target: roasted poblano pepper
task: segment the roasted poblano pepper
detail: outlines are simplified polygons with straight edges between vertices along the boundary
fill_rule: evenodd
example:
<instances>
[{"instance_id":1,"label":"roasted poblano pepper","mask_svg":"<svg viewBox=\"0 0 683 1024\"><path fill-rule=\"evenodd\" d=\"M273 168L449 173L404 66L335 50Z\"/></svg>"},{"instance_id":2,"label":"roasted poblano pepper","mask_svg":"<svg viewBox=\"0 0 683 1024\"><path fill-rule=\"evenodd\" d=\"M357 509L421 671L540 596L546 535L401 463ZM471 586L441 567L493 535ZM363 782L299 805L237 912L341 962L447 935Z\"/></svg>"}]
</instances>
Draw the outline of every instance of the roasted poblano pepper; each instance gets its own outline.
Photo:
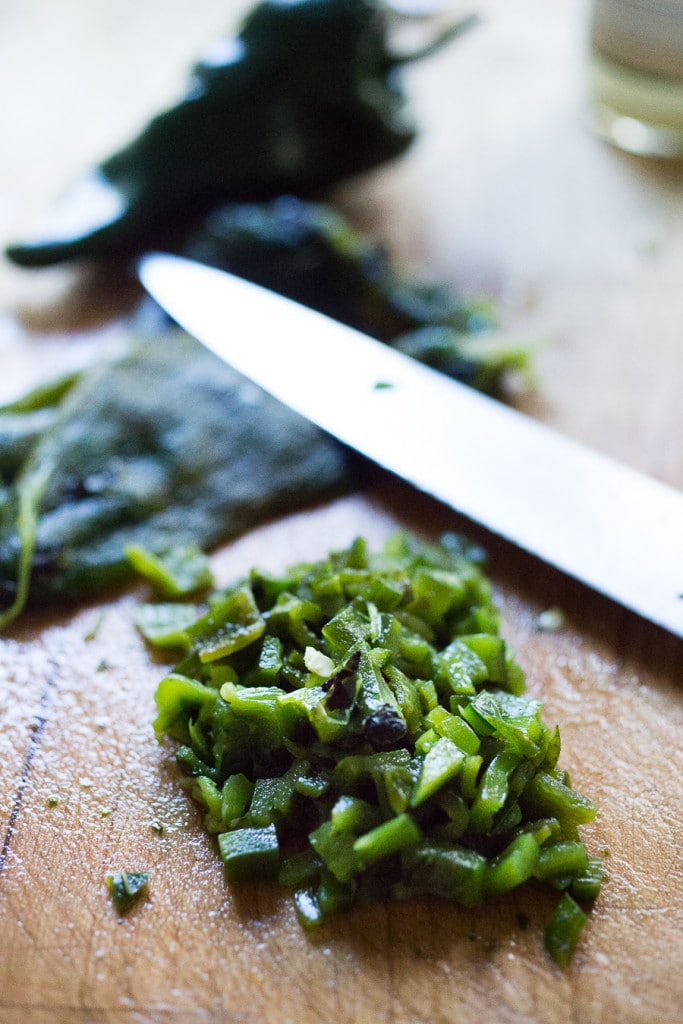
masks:
<instances>
[{"instance_id":1,"label":"roasted poblano pepper","mask_svg":"<svg viewBox=\"0 0 683 1024\"><path fill-rule=\"evenodd\" d=\"M238 35L193 68L185 95L177 105L155 117L128 146L111 156L74 188L68 202L79 208L78 225L71 234L60 219L60 234L8 248L10 258L24 266L39 266L76 258L102 259L164 245L185 232L193 220L221 201L259 201L290 193L304 197L320 196L336 183L401 155L411 143L416 132L408 119L397 73L401 64L420 58L457 30L457 26L417 53L398 55L390 50L387 9L375 0L263 0L247 16ZM83 216L92 218L83 230Z\"/></svg>"},{"instance_id":2,"label":"roasted poblano pepper","mask_svg":"<svg viewBox=\"0 0 683 1024\"><path fill-rule=\"evenodd\" d=\"M577 829L596 815L592 802L571 788L566 773L558 767L560 733L543 723L540 703L524 696L524 675L498 630L499 616L481 565L482 551L451 535L434 545L399 532L379 555L370 553L363 539L317 563L298 564L277 577L258 570L208 599L206 609L175 605L177 621L171 642L183 650L183 658L157 688L156 734L177 740L177 758L193 797L204 807L206 827L215 836L229 882L278 879L295 890L294 903L303 927L316 927L340 912L369 901L437 895L472 908L533 880L563 894L545 933L547 950L560 966L567 967L587 916L578 903L595 900L601 885L601 861L588 855ZM148 640L159 645L159 634L152 629ZM187 627L186 610L197 620Z\"/></svg>"},{"instance_id":3,"label":"roasted poblano pepper","mask_svg":"<svg viewBox=\"0 0 683 1024\"><path fill-rule=\"evenodd\" d=\"M165 578L170 597L209 580L195 547L206 549L255 525L262 518L300 506L339 487L349 477L349 456L322 432L245 380L188 336L176 331L159 338L139 339L127 353L48 389L41 389L0 414L0 455L3 438L14 435L20 453L7 440L0 504L0 624L7 624L28 600L48 602L58 596L77 598L131 578L131 558L138 568L143 560L151 577ZM186 548L182 563L165 555ZM45 418L41 431L34 431L37 416Z\"/></svg>"}]
</instances>

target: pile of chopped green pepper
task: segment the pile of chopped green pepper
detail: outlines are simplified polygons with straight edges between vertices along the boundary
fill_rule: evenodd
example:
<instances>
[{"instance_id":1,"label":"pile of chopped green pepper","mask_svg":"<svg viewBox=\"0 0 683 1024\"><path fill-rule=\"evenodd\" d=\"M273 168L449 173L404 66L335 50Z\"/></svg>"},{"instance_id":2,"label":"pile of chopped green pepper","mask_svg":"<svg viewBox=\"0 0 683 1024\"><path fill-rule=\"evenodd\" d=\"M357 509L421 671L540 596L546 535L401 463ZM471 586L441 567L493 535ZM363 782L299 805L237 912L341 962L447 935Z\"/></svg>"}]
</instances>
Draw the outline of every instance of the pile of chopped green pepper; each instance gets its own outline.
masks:
<instances>
[{"instance_id":1,"label":"pile of chopped green pepper","mask_svg":"<svg viewBox=\"0 0 683 1024\"><path fill-rule=\"evenodd\" d=\"M233 586L213 593L204 607L176 603L141 607L139 625L152 644L184 647L184 657L158 685L155 732L178 741L177 758L193 797L204 807L207 831L215 835L228 881L275 880L292 888L301 925L310 929L361 903L434 894L471 908L534 879L563 894L546 932L546 947L559 965L568 965L586 916L578 903L595 900L601 885L601 860L588 855L577 828L595 817L595 805L571 787L567 773L558 766L560 735L542 722L540 703L524 695L525 676L499 631L499 618L479 549L452 535L433 545L402 532L390 539L382 553L372 554L362 539L316 563L296 565L280 576L256 570Z\"/></svg>"}]
</instances>

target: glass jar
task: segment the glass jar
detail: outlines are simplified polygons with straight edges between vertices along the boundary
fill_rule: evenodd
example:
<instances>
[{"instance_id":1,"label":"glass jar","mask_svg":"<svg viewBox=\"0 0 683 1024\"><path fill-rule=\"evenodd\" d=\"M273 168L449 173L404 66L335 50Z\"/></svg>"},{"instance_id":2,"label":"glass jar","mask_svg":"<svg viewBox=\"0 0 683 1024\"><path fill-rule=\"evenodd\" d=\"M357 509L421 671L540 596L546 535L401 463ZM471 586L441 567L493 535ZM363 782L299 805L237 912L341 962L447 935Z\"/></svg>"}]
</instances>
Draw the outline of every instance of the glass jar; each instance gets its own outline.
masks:
<instances>
[{"instance_id":1,"label":"glass jar","mask_svg":"<svg viewBox=\"0 0 683 1024\"><path fill-rule=\"evenodd\" d=\"M591 28L590 82L592 123L598 134L623 150L643 155L683 158L683 0L595 0Z\"/></svg>"}]
</instances>

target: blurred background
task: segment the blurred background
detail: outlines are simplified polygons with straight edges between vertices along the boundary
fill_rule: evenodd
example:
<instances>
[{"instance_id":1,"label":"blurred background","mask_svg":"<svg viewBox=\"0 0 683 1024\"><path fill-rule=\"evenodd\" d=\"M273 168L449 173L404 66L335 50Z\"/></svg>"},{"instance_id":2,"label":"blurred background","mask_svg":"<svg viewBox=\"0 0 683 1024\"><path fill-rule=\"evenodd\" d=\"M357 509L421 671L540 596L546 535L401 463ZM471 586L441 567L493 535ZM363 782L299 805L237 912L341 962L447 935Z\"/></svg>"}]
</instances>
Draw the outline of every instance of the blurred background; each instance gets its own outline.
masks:
<instances>
[{"instance_id":1,"label":"blurred background","mask_svg":"<svg viewBox=\"0 0 683 1024\"><path fill-rule=\"evenodd\" d=\"M482 0L448 6L449 14L479 12L480 23L433 57L404 70L404 84L421 136L404 159L342 187L334 199L357 223L388 244L398 264L472 295L492 295L500 304L505 328L516 334L544 339L537 361L539 389L524 400L527 411L673 484L683 479L679 393L682 385L683 162L634 156L604 142L590 127L590 3L584 0ZM69 181L133 136L150 116L180 96L189 66L217 38L234 28L247 5L240 0L197 0L190 6L175 0L59 0L0 0L0 243L18 239L38 228ZM15 351L23 328L53 334L60 321L53 302L74 274L72 270L24 271L0 262L0 352ZM16 356L15 381L25 373L21 356ZM45 358L59 359L54 345Z\"/></svg>"}]
</instances>

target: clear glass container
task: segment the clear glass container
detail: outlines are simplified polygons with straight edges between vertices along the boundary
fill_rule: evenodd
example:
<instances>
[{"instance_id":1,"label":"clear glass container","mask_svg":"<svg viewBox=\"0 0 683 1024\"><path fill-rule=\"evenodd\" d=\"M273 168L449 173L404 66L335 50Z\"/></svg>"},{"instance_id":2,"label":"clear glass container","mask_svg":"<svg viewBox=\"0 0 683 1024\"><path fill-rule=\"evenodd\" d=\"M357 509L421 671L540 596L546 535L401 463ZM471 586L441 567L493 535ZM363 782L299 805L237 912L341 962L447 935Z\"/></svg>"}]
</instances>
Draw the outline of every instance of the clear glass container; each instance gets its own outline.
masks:
<instances>
[{"instance_id":1,"label":"clear glass container","mask_svg":"<svg viewBox=\"0 0 683 1024\"><path fill-rule=\"evenodd\" d=\"M598 134L621 149L638 154L674 158L683 158L683 0L595 0L591 26L590 87L592 124Z\"/></svg>"}]
</instances>

